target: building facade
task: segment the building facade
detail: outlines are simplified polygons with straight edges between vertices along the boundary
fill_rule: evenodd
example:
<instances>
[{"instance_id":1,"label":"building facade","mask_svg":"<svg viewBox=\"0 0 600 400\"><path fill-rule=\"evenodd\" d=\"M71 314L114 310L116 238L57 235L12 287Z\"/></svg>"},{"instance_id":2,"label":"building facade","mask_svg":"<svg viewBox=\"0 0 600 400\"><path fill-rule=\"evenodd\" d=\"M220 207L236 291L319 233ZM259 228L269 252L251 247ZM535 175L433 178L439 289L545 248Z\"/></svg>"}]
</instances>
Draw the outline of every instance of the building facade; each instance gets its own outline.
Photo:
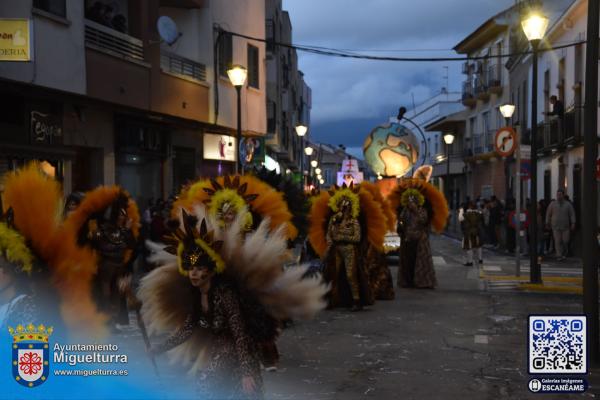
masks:
<instances>
[{"instance_id":1,"label":"building facade","mask_svg":"<svg viewBox=\"0 0 600 400\"><path fill-rule=\"evenodd\" d=\"M248 69L248 81L241 91L243 136L264 137L267 130L266 107L267 103L266 50L265 42L221 34L223 29L260 39L265 39L265 26L254 22L265 20L265 0L230 0L217 2L198 0L87 0L13 1L0 3L1 18L17 18L29 21L32 59L24 62L0 61L0 95L3 105L0 117L0 172L14 168L31 159L45 160L63 184L64 191L87 190L101 184L120 184L140 202L176 193L182 185L198 177L228 173L235 171L237 116L236 93L225 72L231 64L241 64ZM164 15L174 21L178 35L174 43L168 44L159 32L158 23Z\"/></svg>"},{"instance_id":2,"label":"building facade","mask_svg":"<svg viewBox=\"0 0 600 400\"><path fill-rule=\"evenodd\" d=\"M308 168L308 162L304 152L310 136L310 111L312 106L312 93L310 88L304 80L304 74L299 70L296 50L288 47L276 45L275 43L292 45L292 27L289 12L282 10L282 0L266 0L266 36L269 41L267 45L267 99L266 103L267 111L267 143L268 155L277 162L282 170L290 169L299 179ZM307 135L303 138L298 137L295 127L299 125L303 125L309 128Z\"/></svg>"}]
</instances>

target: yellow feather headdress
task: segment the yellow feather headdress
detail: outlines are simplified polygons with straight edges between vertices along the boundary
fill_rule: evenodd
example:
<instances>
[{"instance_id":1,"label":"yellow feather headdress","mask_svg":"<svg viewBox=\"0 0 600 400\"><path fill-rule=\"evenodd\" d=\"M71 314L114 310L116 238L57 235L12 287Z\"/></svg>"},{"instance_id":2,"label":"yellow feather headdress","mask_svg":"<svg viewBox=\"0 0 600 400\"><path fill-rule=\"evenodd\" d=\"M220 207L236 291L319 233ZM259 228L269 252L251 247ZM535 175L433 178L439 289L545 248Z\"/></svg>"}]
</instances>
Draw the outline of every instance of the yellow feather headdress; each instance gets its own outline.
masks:
<instances>
[{"instance_id":1,"label":"yellow feather headdress","mask_svg":"<svg viewBox=\"0 0 600 400\"><path fill-rule=\"evenodd\" d=\"M181 207L191 213L195 205L204 204L207 208L211 217L219 219L219 212L226 201L239 212L245 207L251 212L263 218L269 218L271 230L276 230L282 225L286 225L286 234L288 239L294 239L298 233L296 228L292 223L293 216L288 207L283 195L265 182L251 175L237 176L227 176L201 180L185 188L173 206L173 212L176 213ZM245 223L255 224L259 222L249 220ZM172 214L175 219L178 215Z\"/></svg>"}]
</instances>

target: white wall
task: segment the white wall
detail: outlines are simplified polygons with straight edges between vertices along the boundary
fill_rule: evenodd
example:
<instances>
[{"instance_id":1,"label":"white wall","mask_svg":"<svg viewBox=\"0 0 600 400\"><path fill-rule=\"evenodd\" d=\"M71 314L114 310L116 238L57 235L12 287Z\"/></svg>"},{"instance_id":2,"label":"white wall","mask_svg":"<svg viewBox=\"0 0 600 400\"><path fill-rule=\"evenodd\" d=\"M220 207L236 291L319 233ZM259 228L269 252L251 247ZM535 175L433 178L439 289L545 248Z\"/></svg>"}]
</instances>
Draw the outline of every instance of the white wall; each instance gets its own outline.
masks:
<instances>
[{"instance_id":1,"label":"white wall","mask_svg":"<svg viewBox=\"0 0 600 400\"><path fill-rule=\"evenodd\" d=\"M247 67L247 47L248 43L259 48L259 65L260 71L259 90L245 86L242 90L242 131L260 134L266 134L266 45L262 42L250 41L237 37L233 37L233 63ZM213 23L221 26L227 30L248 35L252 37L265 38L265 0L223 0L210 2ZM233 128L237 128L236 93L228 79L219 77L219 95L220 103L218 124ZM210 82L214 82L213 77L212 64L211 60L211 73Z\"/></svg>"},{"instance_id":2,"label":"white wall","mask_svg":"<svg viewBox=\"0 0 600 400\"><path fill-rule=\"evenodd\" d=\"M32 13L32 0L2 0L0 4L0 17L5 18L25 18L32 19L32 46L33 60L29 62L0 62L0 77L53 88L65 91L84 94L86 89L84 38L84 28L83 23L84 5L82 0L67 0L67 22L65 23Z\"/></svg>"}]
</instances>

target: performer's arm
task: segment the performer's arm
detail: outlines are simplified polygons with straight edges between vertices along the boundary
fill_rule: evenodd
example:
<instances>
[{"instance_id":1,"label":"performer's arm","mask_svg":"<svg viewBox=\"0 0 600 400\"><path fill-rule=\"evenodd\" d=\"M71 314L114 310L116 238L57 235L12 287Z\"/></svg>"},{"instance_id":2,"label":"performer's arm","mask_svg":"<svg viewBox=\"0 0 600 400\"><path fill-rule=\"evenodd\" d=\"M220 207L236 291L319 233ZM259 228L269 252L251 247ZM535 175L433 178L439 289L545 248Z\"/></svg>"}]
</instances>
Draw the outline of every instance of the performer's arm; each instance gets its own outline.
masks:
<instances>
[{"instance_id":1,"label":"performer's arm","mask_svg":"<svg viewBox=\"0 0 600 400\"><path fill-rule=\"evenodd\" d=\"M191 314L189 314L186 319L182 327L177 330L173 335L169 337L166 341L152 349L152 354L160 354L170 350L178 346L188 340L191 336L193 332L194 327L193 318Z\"/></svg>"},{"instance_id":2,"label":"performer's arm","mask_svg":"<svg viewBox=\"0 0 600 400\"><path fill-rule=\"evenodd\" d=\"M355 243L359 243L361 240L361 231L359 222L355 219L352 224L352 229L351 236L347 239L351 242Z\"/></svg>"},{"instance_id":3,"label":"performer's arm","mask_svg":"<svg viewBox=\"0 0 600 400\"><path fill-rule=\"evenodd\" d=\"M240 367L242 371L242 376L247 377L253 377L252 365L253 361L250 351L251 339L247 333L245 324L242 318L239 302L232 290L227 290L223 292L224 296L223 303L228 320L229 325L240 364Z\"/></svg>"}]
</instances>

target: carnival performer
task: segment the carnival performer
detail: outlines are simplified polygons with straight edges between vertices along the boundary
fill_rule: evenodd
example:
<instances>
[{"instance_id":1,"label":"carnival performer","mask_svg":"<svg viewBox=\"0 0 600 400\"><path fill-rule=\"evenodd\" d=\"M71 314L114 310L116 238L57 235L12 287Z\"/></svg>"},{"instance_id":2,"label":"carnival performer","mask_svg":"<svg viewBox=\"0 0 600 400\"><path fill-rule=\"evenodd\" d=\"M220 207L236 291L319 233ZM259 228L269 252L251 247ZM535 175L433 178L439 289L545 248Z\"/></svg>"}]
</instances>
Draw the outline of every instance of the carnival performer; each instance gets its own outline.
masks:
<instances>
[{"instance_id":1,"label":"carnival performer","mask_svg":"<svg viewBox=\"0 0 600 400\"><path fill-rule=\"evenodd\" d=\"M403 287L426 288L434 288L437 284L429 239L430 231L442 232L446 224L448 215L448 208L446 200L443 194L426 180L430 175L430 167L426 168L422 167L415 172L414 177L401 179L398 185L392 192L388 198L393 208L397 210L398 218L398 233L401 239L400 258L398 277L398 286Z\"/></svg>"},{"instance_id":2,"label":"carnival performer","mask_svg":"<svg viewBox=\"0 0 600 400\"><path fill-rule=\"evenodd\" d=\"M376 202L372 195L368 190L353 186L333 187L330 191L324 192L315 200L311 209L309 238L312 246L324 261L325 265L324 275L327 281L331 283L330 307L344 306L351 307L352 311L359 311L366 305L370 305L374 302L362 250L368 246L367 241L381 252L386 231L386 220L380 204Z\"/></svg>"},{"instance_id":3,"label":"carnival performer","mask_svg":"<svg viewBox=\"0 0 600 400\"><path fill-rule=\"evenodd\" d=\"M142 279L138 294L142 304L142 314L151 334L173 333L165 342L148 350L154 355L167 351L172 358L197 374L199 394L204 398L226 399L233 398L263 398L263 385L260 369L259 343L275 339L276 333L276 321L286 319L304 319L312 317L325 306L324 298L327 288L319 279L301 279L307 267L283 269L283 264L287 260L285 226L270 232L270 220L264 219L254 231L246 232L247 219L242 213L228 226L220 227L218 221L205 218L204 209L198 206L190 216L185 210L180 210L180 223L169 223L173 233L167 240L168 247L150 243L154 255L150 260L162 264Z\"/></svg>"},{"instance_id":4,"label":"carnival performer","mask_svg":"<svg viewBox=\"0 0 600 400\"><path fill-rule=\"evenodd\" d=\"M287 239L289 244L296 237L298 232L293 222L294 217L286 201L286 193L279 191L258 177L248 174L242 176L226 176L213 179L200 180L184 190L179 199L174 205L174 211L181 207L191 212L197 206L206 206L208 216L216 221L221 228L229 227L238 216L243 215L244 219L244 232L248 233L254 231L263 219L268 218L270 222L270 229L274 230L284 226ZM266 370L271 371L276 371L280 356L274 340L267 342L261 343L261 360ZM243 240L245 235L241 235Z\"/></svg>"},{"instance_id":5,"label":"carnival performer","mask_svg":"<svg viewBox=\"0 0 600 400\"><path fill-rule=\"evenodd\" d=\"M479 262L481 264L483 263L481 234L480 233L483 226L483 216L481 211L477 209L474 202L470 201L466 209L459 218L463 232L463 249L466 253L467 259L465 266L473 266L473 253L476 249Z\"/></svg>"},{"instance_id":6,"label":"carnival performer","mask_svg":"<svg viewBox=\"0 0 600 400\"><path fill-rule=\"evenodd\" d=\"M366 250L366 263L370 284L375 300L392 300L395 298L393 278L387 262L387 258L385 252L378 249L370 243L366 242L368 246ZM376 202L380 204L386 220L386 228L388 232L392 232L396 230L396 216L389 202L385 199L376 185L367 181L360 183L360 187L370 192Z\"/></svg>"},{"instance_id":7,"label":"carnival performer","mask_svg":"<svg viewBox=\"0 0 600 400\"><path fill-rule=\"evenodd\" d=\"M3 217L0 223L0 284L4 283L0 320L14 328L17 325L37 327L42 324L54 327L57 335L74 338L101 338L105 333L105 318L98 311L92 299L92 281L96 263L93 251L77 245L77 232L58 218L63 212L62 190L59 183L44 173L39 163L33 162L22 168L6 174L2 180L4 190L2 194Z\"/></svg>"},{"instance_id":8,"label":"carnival performer","mask_svg":"<svg viewBox=\"0 0 600 400\"><path fill-rule=\"evenodd\" d=\"M121 283L128 282L132 272L132 268L140 225L140 218L137 206L126 191L117 186L102 186L86 193L78 207L67 217L65 223L79 232L80 244L85 244L92 248L98 257L98 267L94 282L95 297L100 309L109 316L111 329L116 333L118 325L129 325L129 320L125 290L121 289Z\"/></svg>"}]
</instances>

